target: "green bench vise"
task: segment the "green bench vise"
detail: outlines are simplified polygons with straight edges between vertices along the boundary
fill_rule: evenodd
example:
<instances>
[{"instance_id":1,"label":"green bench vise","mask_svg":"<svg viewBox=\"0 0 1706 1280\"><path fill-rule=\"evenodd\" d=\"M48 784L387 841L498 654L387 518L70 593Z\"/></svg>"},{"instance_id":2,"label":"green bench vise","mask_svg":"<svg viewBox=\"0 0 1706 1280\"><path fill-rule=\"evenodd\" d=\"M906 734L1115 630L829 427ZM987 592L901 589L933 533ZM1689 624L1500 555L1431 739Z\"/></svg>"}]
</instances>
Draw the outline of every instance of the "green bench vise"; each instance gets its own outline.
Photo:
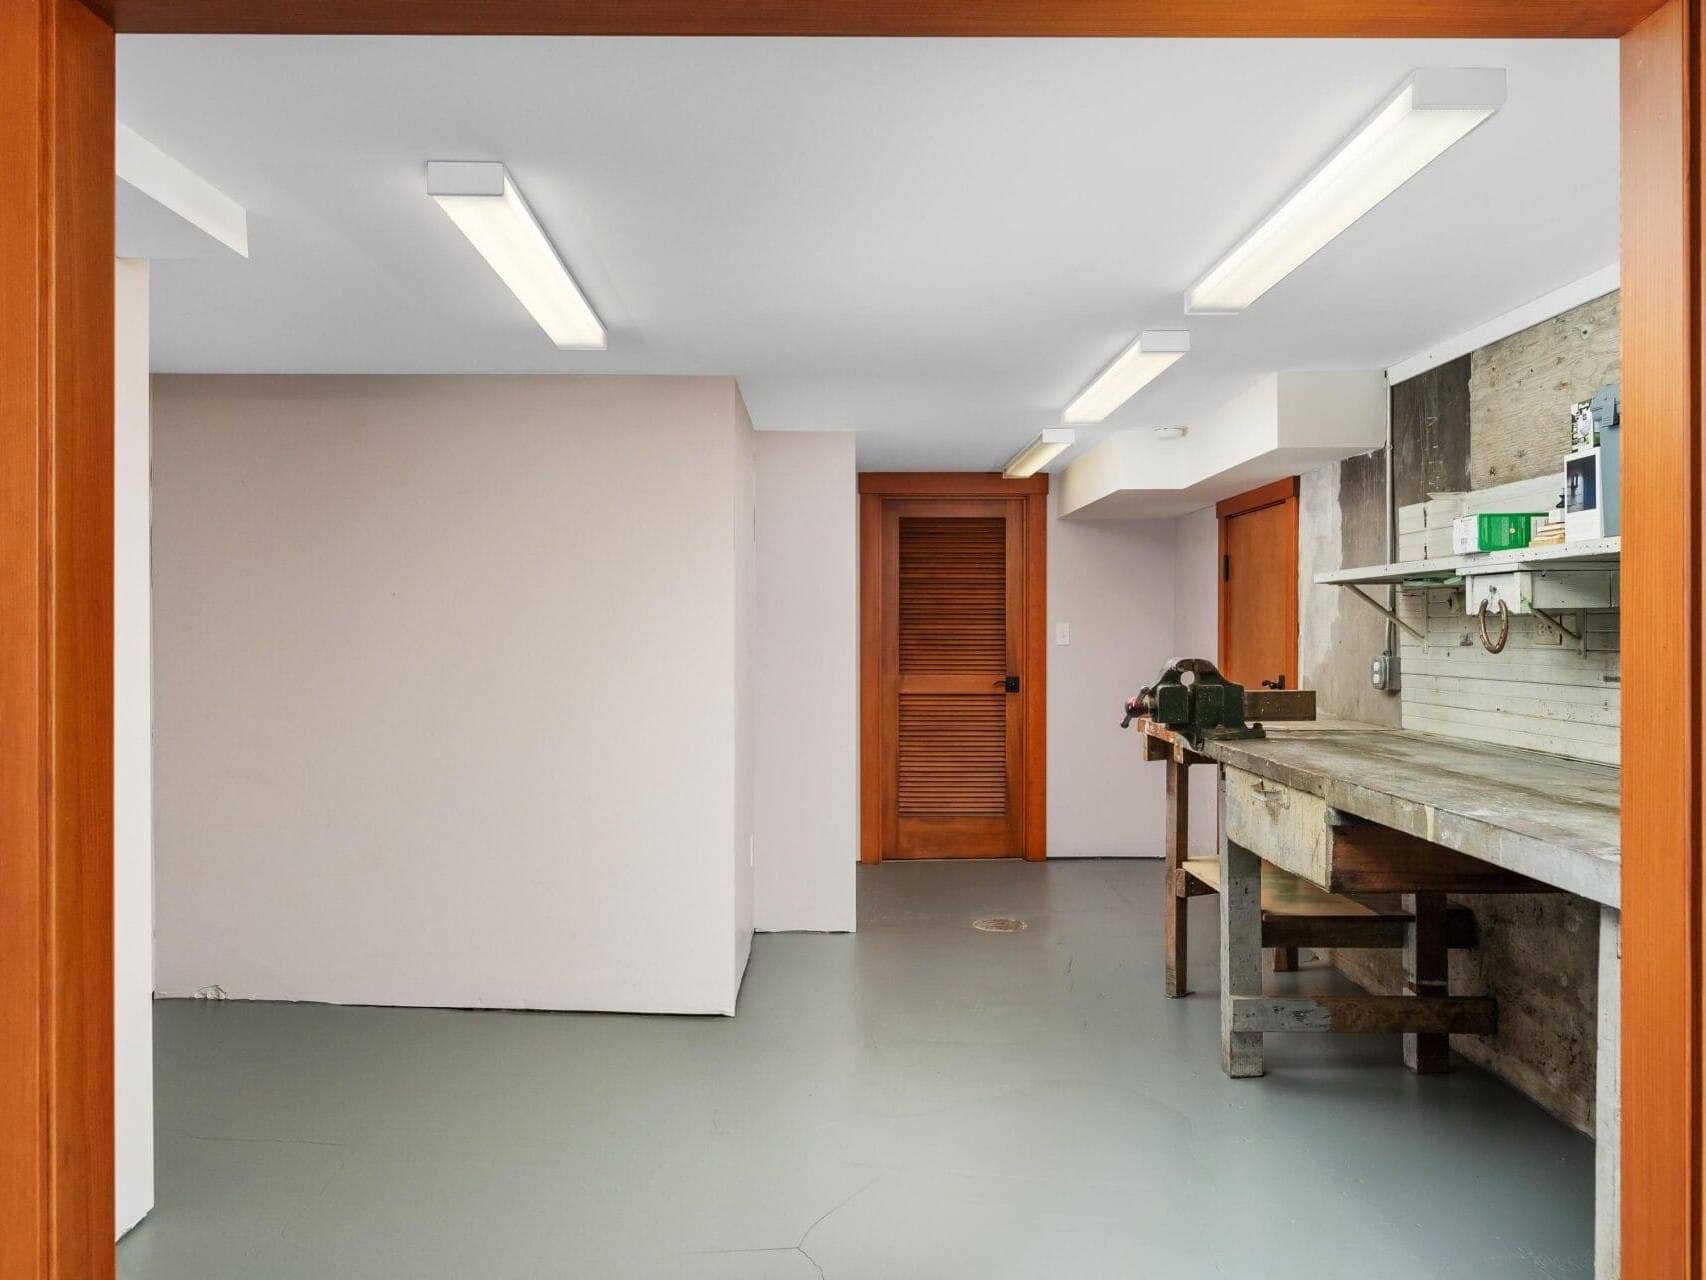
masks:
<instances>
[{"instance_id":1,"label":"green bench vise","mask_svg":"<svg viewBox=\"0 0 1706 1280\"><path fill-rule=\"evenodd\" d=\"M1261 720L1315 720L1315 692L1311 690L1275 690L1248 691L1241 685L1227 680L1210 660L1198 658L1176 658L1164 669L1154 683L1126 702L1121 728L1129 727L1135 718L1144 718L1169 730L1198 747L1206 741L1256 738L1266 736Z\"/></svg>"}]
</instances>

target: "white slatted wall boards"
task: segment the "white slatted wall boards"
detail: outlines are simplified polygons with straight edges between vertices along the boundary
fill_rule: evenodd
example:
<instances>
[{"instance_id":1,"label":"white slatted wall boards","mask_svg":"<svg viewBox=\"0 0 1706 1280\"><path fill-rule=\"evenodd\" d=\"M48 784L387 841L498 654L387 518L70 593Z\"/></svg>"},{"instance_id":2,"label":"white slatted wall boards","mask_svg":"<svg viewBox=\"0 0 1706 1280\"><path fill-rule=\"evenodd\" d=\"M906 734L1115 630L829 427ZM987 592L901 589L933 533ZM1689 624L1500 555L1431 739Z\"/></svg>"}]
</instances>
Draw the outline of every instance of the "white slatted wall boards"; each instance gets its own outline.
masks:
<instances>
[{"instance_id":1,"label":"white slatted wall boards","mask_svg":"<svg viewBox=\"0 0 1706 1280\"><path fill-rule=\"evenodd\" d=\"M1399 591L1398 612L1407 623L1426 634L1425 644L1402 630L1402 722L1405 729L1482 742L1496 743L1602 763L1619 764L1620 698L1619 614L1613 610L1562 614L1563 620L1585 636L1585 650L1567 635L1558 643L1537 643L1546 624L1529 615L1511 615L1509 639L1502 653L1488 653L1481 643L1475 618L1465 614L1462 587Z\"/></svg>"}]
</instances>

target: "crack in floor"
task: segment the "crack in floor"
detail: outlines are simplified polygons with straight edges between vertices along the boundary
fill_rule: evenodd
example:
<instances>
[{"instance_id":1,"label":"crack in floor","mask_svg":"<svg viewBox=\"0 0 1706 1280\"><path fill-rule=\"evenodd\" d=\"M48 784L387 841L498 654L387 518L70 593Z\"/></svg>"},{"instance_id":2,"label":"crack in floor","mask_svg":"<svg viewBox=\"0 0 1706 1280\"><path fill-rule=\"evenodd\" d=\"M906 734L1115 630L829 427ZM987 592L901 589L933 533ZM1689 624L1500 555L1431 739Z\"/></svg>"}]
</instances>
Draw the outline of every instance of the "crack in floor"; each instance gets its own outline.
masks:
<instances>
[{"instance_id":1,"label":"crack in floor","mask_svg":"<svg viewBox=\"0 0 1706 1280\"><path fill-rule=\"evenodd\" d=\"M888 1174L886 1170L877 1174L825 1211L808 1226L794 1245L695 1250L689 1251L692 1256L784 1253L798 1253L813 1266L819 1277L827 1277L822 1264L805 1248L806 1242L828 1219L845 1208Z\"/></svg>"}]
</instances>

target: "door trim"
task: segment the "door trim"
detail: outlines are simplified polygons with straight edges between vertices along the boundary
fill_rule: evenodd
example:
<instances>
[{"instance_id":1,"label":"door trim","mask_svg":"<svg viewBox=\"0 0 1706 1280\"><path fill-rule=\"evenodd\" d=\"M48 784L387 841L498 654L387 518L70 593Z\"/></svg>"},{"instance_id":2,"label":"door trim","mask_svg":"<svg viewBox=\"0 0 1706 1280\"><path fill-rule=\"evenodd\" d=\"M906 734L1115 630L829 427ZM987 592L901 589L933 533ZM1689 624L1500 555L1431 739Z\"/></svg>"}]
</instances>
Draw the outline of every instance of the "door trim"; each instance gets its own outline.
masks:
<instances>
[{"instance_id":1,"label":"door trim","mask_svg":"<svg viewBox=\"0 0 1706 1280\"><path fill-rule=\"evenodd\" d=\"M113 822L114 31L77 0L8 0L0 6L0 166L9 178L0 214L0 586L0 863L0 1276L100 1280L114 1271Z\"/></svg>"},{"instance_id":2,"label":"door trim","mask_svg":"<svg viewBox=\"0 0 1706 1280\"><path fill-rule=\"evenodd\" d=\"M1272 482L1219 501L1216 505L1216 515L1220 518L1246 513L1299 497L1299 478L1294 476Z\"/></svg>"},{"instance_id":3,"label":"door trim","mask_svg":"<svg viewBox=\"0 0 1706 1280\"><path fill-rule=\"evenodd\" d=\"M1217 602L1217 651L1214 661L1223 663L1227 649L1227 618L1226 599L1229 583L1224 569L1227 555L1227 519L1274 506L1288 505L1292 576L1296 580L1299 560L1299 479L1294 476L1270 483L1220 501L1216 506L1218 529ZM1302 683L1299 669L1299 590L1293 590L1288 597L1288 633L1290 640L1289 671L1297 683Z\"/></svg>"},{"instance_id":4,"label":"door trim","mask_svg":"<svg viewBox=\"0 0 1706 1280\"><path fill-rule=\"evenodd\" d=\"M1564 6L1549 0L1410 0L1402 5L1323 0L1235 4L1157 0L1121 0L1117 3L1063 3L1059 0L1009 0L979 5L932 0L799 0L791 5L745 0L515 0L183 0L96 0L122 31L145 33L268 34L543 35L885 37L1047 37L1584 38L1621 36L1655 9L1654 0L1575 0Z\"/></svg>"},{"instance_id":5,"label":"door trim","mask_svg":"<svg viewBox=\"0 0 1706 1280\"><path fill-rule=\"evenodd\" d=\"M1625 334L1624 397L1631 410L1646 400L1653 437L1644 449L1632 435L1624 461L1630 566L1622 590L1643 634L1626 648L1624 816L1626 940L1624 987L1624 1273L1633 1278L1701 1276L1702 921L1706 906L1701 870L1703 583L1696 566L1706 513L1700 490L1701 266L1701 56L1697 7L1682 0L1504 0L1423 0L1401 7L1314 0L1235 6L1136 0L1103 6L1032 0L990 5L815 0L788 8L742 0L670 0L657 6L557 0L494 0L481 6L403 0L90 0L89 10L122 31L395 34L741 34L1428 37L1622 37L1621 179ZM37 1126L0 1129L0 1186L58 1187L61 1225L101 1212L103 1161L110 1165L112 1129L90 1074L34 1095L45 1127L84 1137L51 1156ZM5 421L19 440L50 441L56 405L41 371L56 366L81 369L92 388L111 353L111 326L41 323L42 291L0 291L0 395L18 410ZM110 722L110 694L71 675L51 708L34 672L0 662L0 694L35 725L81 726L71 739L8 737L1 757L22 776L45 778L55 767L85 773L103 768L98 726ZM49 238L59 265L111 279L112 234L66 205L47 211L25 190L13 219L0 214L0 272L44 259ZM8 151L56 111L112 119L112 75L49 79L33 73L1 82L0 151ZM87 877L88 898L65 906L59 923L94 939L112 926L88 847L81 841L0 844L0 882L34 884L53 876ZM111 1041L111 1008L95 1000L63 1005L28 973L13 973L0 1018L25 1029L17 1050L32 1073L56 1007L72 1021L63 1032L94 1048ZM47 572L66 569L67 552L32 504L0 509L0 543L26 549ZM95 542L103 482L99 466L66 478L64 528ZM56 140L56 154L112 181L111 132L94 128ZM112 1274L110 1241L100 1263L56 1252L19 1276L96 1277ZM46 1200L34 1191L23 1202L0 1202L0 1246L13 1223L37 1239ZM35 580L6 577L4 611L39 618ZM49 0L29 0L7 16L50 12ZM5 1098L42 1082L0 1079ZM44 306L67 319L71 299L57 294ZM45 942L33 925L17 945ZM1682 577L1664 575L1681 558Z\"/></svg>"},{"instance_id":6,"label":"door trim","mask_svg":"<svg viewBox=\"0 0 1706 1280\"><path fill-rule=\"evenodd\" d=\"M1045 474L1011 481L996 473L861 473L858 477L860 511L860 863L880 864L889 820L885 809L886 782L882 680L884 508L888 498L1023 498L1024 575L1026 586L1021 622L1024 645L1021 679L1024 755L1019 802L1024 819L1019 825L1021 857L1034 861L1046 858L1047 497L1049 477Z\"/></svg>"}]
</instances>

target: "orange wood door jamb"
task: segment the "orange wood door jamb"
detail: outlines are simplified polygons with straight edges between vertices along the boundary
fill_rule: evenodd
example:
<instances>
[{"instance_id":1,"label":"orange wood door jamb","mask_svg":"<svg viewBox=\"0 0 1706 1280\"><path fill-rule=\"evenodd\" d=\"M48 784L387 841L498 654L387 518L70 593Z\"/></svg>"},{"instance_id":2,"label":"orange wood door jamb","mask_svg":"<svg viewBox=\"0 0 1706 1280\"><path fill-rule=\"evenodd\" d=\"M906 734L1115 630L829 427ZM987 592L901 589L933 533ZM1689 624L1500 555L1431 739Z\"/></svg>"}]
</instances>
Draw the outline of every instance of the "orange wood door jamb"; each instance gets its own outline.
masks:
<instances>
[{"instance_id":1,"label":"orange wood door jamb","mask_svg":"<svg viewBox=\"0 0 1706 1280\"><path fill-rule=\"evenodd\" d=\"M1053 0L807 0L649 0L641 5L629 0L107 0L120 31L177 33L324 34L1090 37L1446 37L1529 38L1621 36L1655 9L1655 0L1409 0L1401 4L1351 0L1290 0L1286 3L1224 0L1120 0L1114 3Z\"/></svg>"},{"instance_id":2,"label":"orange wood door jamb","mask_svg":"<svg viewBox=\"0 0 1706 1280\"><path fill-rule=\"evenodd\" d=\"M0 1277L103 1280L114 1271L112 893L113 224L114 38L111 26L76 0L4 0L0 7L0 280L0 1171Z\"/></svg>"},{"instance_id":3,"label":"orange wood door jamb","mask_svg":"<svg viewBox=\"0 0 1706 1280\"><path fill-rule=\"evenodd\" d=\"M88 0L88 8L126 31L399 34L1005 35L1010 36L1622 37L1622 183L1626 519L1624 747L1624 1275L1631 1280L1703 1280L1701 1113L1703 949L1700 831L1702 689L1701 236L1699 177L1702 156L1699 0L1414 0L1401 6L1337 0L1260 4L1133 0L1091 5L1039 0L806 0L784 6L758 0L282 0ZM112 1274L110 991L112 32L74 0L8 0L0 6L0 160L9 181L0 209L0 564L0 789L0 1196L0 1276L68 1280ZM1041 679L1028 695L1041 710Z\"/></svg>"},{"instance_id":4,"label":"orange wood door jamb","mask_svg":"<svg viewBox=\"0 0 1706 1280\"><path fill-rule=\"evenodd\" d=\"M883 579L884 557L893 551L883 539L885 499L1023 498L1024 595L1022 621L1024 658L1021 671L1023 766L1018 804L1021 815L1021 850L1028 861L1046 858L1046 630L1047 626L1046 559L1048 475L1044 474L1021 480L1008 480L994 473L860 473L858 480L860 499L860 765L861 863L881 863L889 818L885 799L890 775L883 764L894 752L892 717L885 716L883 658L885 629Z\"/></svg>"},{"instance_id":5,"label":"orange wood door jamb","mask_svg":"<svg viewBox=\"0 0 1706 1280\"><path fill-rule=\"evenodd\" d=\"M1629 1280L1698 1280L1702 1276L1701 1073L1701 518L1700 43L1697 4L1673 0L1622 40L1622 387L1625 413L1623 606L1622 871L1622 1275Z\"/></svg>"}]
</instances>

